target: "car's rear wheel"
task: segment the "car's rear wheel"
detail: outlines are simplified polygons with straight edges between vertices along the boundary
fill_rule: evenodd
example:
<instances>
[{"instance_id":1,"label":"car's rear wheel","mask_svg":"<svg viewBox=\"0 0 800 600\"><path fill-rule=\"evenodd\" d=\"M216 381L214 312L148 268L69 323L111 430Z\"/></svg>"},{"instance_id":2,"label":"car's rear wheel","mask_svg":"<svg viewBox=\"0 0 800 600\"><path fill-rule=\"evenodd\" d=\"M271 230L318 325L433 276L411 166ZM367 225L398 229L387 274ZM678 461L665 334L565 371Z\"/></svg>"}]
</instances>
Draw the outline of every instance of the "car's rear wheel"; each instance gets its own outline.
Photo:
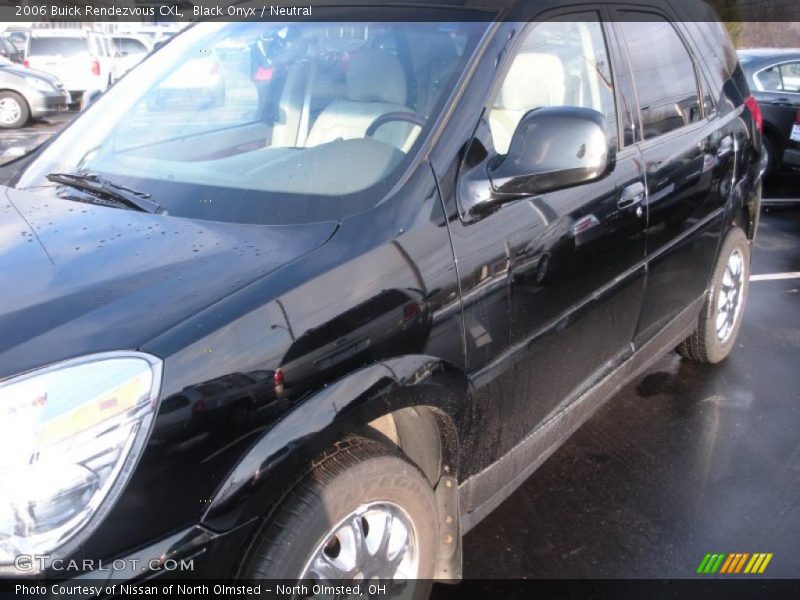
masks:
<instances>
[{"instance_id":1,"label":"car's rear wheel","mask_svg":"<svg viewBox=\"0 0 800 600\"><path fill-rule=\"evenodd\" d=\"M256 538L250 558L240 576L247 578L305 579L319 581L350 580L354 582L387 584L393 580L430 579L433 574L438 539L437 508L431 487L420 470L386 445L362 437L349 437L335 446L316 461L311 471L294 487ZM415 594L426 595L429 582L418 582Z\"/></svg>"},{"instance_id":2,"label":"car's rear wheel","mask_svg":"<svg viewBox=\"0 0 800 600\"><path fill-rule=\"evenodd\" d=\"M27 103L22 96L14 92L7 91L0 93L0 128L18 128L24 126L28 121L30 117L30 111Z\"/></svg>"},{"instance_id":3,"label":"car's rear wheel","mask_svg":"<svg viewBox=\"0 0 800 600\"><path fill-rule=\"evenodd\" d=\"M744 232L737 226L730 230L723 243L713 274L696 330L678 346L677 350L684 357L697 362L706 363L717 363L725 359L733 349L741 324L749 285L750 267L750 244Z\"/></svg>"}]
</instances>

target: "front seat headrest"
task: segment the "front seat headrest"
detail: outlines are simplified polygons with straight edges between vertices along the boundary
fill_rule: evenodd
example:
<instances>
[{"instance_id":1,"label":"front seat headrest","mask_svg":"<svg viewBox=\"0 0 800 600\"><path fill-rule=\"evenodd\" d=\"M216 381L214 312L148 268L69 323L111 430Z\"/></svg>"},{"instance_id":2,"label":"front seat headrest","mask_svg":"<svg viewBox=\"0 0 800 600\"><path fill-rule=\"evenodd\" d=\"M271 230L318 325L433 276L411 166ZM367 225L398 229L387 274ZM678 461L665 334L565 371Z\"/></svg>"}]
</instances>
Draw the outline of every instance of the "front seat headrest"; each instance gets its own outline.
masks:
<instances>
[{"instance_id":1,"label":"front seat headrest","mask_svg":"<svg viewBox=\"0 0 800 600\"><path fill-rule=\"evenodd\" d=\"M551 54L539 53L525 53L519 55L515 58L502 86L499 93L495 104L496 108L518 111L526 111L537 107L562 105L564 101L565 89L565 75L564 68L559 58Z\"/></svg>"},{"instance_id":2,"label":"front seat headrest","mask_svg":"<svg viewBox=\"0 0 800 600\"><path fill-rule=\"evenodd\" d=\"M347 67L346 78L348 99L363 102L380 102L392 104L404 105L407 98L406 78L400 61L394 56L388 52L372 49L365 49L354 55Z\"/></svg>"}]
</instances>

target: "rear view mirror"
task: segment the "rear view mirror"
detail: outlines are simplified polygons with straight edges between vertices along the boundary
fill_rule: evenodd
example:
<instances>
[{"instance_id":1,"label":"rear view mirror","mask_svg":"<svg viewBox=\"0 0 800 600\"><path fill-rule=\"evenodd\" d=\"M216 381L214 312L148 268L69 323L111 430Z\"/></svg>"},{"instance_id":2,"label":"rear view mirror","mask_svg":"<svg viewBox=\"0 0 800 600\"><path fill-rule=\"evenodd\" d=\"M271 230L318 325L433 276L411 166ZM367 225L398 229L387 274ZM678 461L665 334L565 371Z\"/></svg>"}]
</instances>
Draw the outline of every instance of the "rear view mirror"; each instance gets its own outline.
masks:
<instances>
[{"instance_id":1,"label":"rear view mirror","mask_svg":"<svg viewBox=\"0 0 800 600\"><path fill-rule=\"evenodd\" d=\"M508 153L504 156L498 156L488 165L488 174L494 190L502 194L518 194L533 195L565 188L602 178L614 168L614 149L610 147L604 116L595 110L575 107L546 107L532 110L524 115L513 134Z\"/></svg>"},{"instance_id":2,"label":"rear view mirror","mask_svg":"<svg viewBox=\"0 0 800 600\"><path fill-rule=\"evenodd\" d=\"M615 165L615 148L610 144L605 117L596 110L577 107L542 107L530 111L523 116L513 133L507 154L488 157L486 162L466 173L460 185L462 190L459 194L463 211L473 216L492 209L506 202L561 189L601 179L612 171Z\"/></svg>"}]
</instances>

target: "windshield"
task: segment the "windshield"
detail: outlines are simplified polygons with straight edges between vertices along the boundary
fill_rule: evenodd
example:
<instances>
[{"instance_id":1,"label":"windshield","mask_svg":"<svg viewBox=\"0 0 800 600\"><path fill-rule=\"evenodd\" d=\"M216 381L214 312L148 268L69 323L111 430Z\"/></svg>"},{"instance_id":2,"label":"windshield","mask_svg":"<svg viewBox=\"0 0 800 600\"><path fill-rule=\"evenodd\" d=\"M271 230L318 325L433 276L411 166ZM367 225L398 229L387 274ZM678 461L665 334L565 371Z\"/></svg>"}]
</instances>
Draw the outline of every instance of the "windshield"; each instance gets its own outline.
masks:
<instances>
[{"instance_id":1,"label":"windshield","mask_svg":"<svg viewBox=\"0 0 800 600\"><path fill-rule=\"evenodd\" d=\"M73 194L47 180L48 173L92 173L146 193L174 216L252 223L283 223L329 219L366 208L391 187L439 111L485 28L485 23L203 23L186 30L114 86L21 173L15 186L39 192Z\"/></svg>"}]
</instances>

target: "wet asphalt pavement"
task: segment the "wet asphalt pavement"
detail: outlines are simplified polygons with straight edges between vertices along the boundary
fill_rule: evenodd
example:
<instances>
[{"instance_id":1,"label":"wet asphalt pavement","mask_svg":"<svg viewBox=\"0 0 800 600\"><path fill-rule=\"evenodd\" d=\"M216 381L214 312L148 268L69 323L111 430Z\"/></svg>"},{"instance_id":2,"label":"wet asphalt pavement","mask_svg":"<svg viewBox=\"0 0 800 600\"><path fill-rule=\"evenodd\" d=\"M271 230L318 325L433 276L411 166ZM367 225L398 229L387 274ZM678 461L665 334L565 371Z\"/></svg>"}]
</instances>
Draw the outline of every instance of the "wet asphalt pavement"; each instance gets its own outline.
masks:
<instances>
[{"instance_id":1,"label":"wet asphalt pavement","mask_svg":"<svg viewBox=\"0 0 800 600\"><path fill-rule=\"evenodd\" d=\"M800 204L764 209L754 252L753 275L796 273L792 278L751 282L744 322L734 354L719 366L694 365L672 353L610 400L510 498L464 538L464 578L496 579L591 578L692 578L705 553L773 552L767 573L774 578L800 578L800 277ZM44 140L68 120L69 114L21 130L0 133L0 156L9 156ZM800 174L786 174L768 181L767 197L800 198ZM437 588L433 597L486 597L485 589L466 586Z\"/></svg>"}]
</instances>

